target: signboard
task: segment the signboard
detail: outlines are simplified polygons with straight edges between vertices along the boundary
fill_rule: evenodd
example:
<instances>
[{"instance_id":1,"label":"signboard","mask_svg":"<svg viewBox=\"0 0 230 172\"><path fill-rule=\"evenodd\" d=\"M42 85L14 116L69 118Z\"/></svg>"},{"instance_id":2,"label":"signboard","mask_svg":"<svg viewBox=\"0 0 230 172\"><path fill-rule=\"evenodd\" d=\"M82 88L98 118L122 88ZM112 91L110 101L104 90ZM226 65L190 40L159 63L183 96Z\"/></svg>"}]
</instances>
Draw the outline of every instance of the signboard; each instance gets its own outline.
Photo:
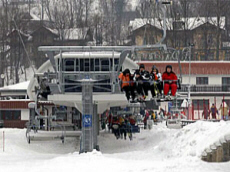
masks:
<instances>
[{"instance_id":1,"label":"signboard","mask_svg":"<svg viewBox=\"0 0 230 172\"><path fill-rule=\"evenodd\" d=\"M168 102L168 112L171 112L172 104L172 102Z\"/></svg>"},{"instance_id":2,"label":"signboard","mask_svg":"<svg viewBox=\"0 0 230 172\"><path fill-rule=\"evenodd\" d=\"M83 115L83 127L92 127L92 115L86 114L87 115Z\"/></svg>"}]
</instances>

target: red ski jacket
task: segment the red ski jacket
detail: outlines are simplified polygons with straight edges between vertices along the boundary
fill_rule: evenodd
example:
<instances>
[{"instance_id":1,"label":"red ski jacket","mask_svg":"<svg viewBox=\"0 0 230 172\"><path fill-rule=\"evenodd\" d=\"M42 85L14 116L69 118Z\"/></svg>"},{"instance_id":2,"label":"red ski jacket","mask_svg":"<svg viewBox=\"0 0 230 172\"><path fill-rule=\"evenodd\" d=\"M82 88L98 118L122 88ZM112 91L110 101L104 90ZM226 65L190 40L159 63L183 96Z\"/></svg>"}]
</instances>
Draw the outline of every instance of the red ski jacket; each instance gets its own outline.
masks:
<instances>
[{"instance_id":1,"label":"red ski jacket","mask_svg":"<svg viewBox=\"0 0 230 172\"><path fill-rule=\"evenodd\" d=\"M171 73L164 72L162 76L162 80L167 80L165 81L170 80L177 80L177 77L175 73L173 72L169 72ZM173 83L177 83L175 82L177 81L173 82ZM167 82L166 81L166 83L167 83Z\"/></svg>"}]
</instances>

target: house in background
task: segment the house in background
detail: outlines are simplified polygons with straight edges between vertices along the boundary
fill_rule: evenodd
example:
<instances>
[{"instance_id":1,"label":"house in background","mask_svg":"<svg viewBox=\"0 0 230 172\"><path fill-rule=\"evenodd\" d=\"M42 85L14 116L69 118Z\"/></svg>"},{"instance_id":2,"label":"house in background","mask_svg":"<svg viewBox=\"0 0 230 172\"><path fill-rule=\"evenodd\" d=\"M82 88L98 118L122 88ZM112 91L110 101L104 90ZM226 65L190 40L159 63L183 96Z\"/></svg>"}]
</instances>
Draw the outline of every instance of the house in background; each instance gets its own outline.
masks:
<instances>
[{"instance_id":1,"label":"house in background","mask_svg":"<svg viewBox=\"0 0 230 172\"><path fill-rule=\"evenodd\" d=\"M28 104L32 101L28 99L27 93L27 89L29 82L29 81L26 82L20 83L12 86L8 86L0 88L0 99L1 97L0 104L0 120L2 121L3 127L18 128L24 128L27 121L28 121L29 117L29 111Z\"/></svg>"},{"instance_id":2,"label":"house in background","mask_svg":"<svg viewBox=\"0 0 230 172\"><path fill-rule=\"evenodd\" d=\"M188 46L191 44L195 45L192 52L193 56L193 60L229 60L229 53L227 49L223 48L222 44L226 41L225 37L225 17L221 17L218 25L216 17L211 17L208 21L203 17L191 17L185 19L183 18L176 20L169 18L166 19L166 37L163 43L170 47L177 49L181 49ZM163 21L156 18L154 19L145 19L137 18L130 22L129 29L129 34L128 38L131 38L128 45L144 45L155 44L159 42L162 37L163 33ZM217 54L219 54L219 59L216 59Z\"/></svg>"},{"instance_id":3,"label":"house in background","mask_svg":"<svg viewBox=\"0 0 230 172\"><path fill-rule=\"evenodd\" d=\"M86 27L82 28L78 28L64 29L60 34L60 39L56 40L55 45L70 46L84 46L88 44L86 43L93 41L93 33L89 27Z\"/></svg>"}]
</instances>

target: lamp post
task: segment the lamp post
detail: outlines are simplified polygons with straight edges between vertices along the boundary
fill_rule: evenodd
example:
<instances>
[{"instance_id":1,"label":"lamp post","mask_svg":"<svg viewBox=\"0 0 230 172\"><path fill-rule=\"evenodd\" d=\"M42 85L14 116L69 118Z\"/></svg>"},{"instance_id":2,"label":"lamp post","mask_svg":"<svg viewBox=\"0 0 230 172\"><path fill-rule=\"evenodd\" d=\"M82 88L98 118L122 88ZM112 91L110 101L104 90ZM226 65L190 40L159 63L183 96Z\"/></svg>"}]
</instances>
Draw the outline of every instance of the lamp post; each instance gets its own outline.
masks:
<instances>
[{"instance_id":1,"label":"lamp post","mask_svg":"<svg viewBox=\"0 0 230 172\"><path fill-rule=\"evenodd\" d=\"M191 100L191 96L190 98L191 94L190 96L191 92L190 90L191 86L191 54L192 48L194 45L195 44L190 44L189 47L189 78L188 93L188 116L190 119L190 112Z\"/></svg>"}]
</instances>

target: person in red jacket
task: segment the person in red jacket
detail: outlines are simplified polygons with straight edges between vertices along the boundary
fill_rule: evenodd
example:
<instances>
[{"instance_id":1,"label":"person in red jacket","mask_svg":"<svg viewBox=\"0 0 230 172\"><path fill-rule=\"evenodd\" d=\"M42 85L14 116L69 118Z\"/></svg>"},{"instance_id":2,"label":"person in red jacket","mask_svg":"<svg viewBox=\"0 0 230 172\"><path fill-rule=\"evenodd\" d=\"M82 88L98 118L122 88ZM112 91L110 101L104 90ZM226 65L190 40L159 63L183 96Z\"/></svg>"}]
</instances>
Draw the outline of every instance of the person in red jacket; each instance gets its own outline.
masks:
<instances>
[{"instance_id":1,"label":"person in red jacket","mask_svg":"<svg viewBox=\"0 0 230 172\"><path fill-rule=\"evenodd\" d=\"M177 89L177 78L176 74L172 71L172 67L171 65L167 65L166 67L166 71L164 72L162 76L162 80L164 81L164 95L166 96L168 93L171 88L171 95L174 96L175 96Z\"/></svg>"}]
</instances>

